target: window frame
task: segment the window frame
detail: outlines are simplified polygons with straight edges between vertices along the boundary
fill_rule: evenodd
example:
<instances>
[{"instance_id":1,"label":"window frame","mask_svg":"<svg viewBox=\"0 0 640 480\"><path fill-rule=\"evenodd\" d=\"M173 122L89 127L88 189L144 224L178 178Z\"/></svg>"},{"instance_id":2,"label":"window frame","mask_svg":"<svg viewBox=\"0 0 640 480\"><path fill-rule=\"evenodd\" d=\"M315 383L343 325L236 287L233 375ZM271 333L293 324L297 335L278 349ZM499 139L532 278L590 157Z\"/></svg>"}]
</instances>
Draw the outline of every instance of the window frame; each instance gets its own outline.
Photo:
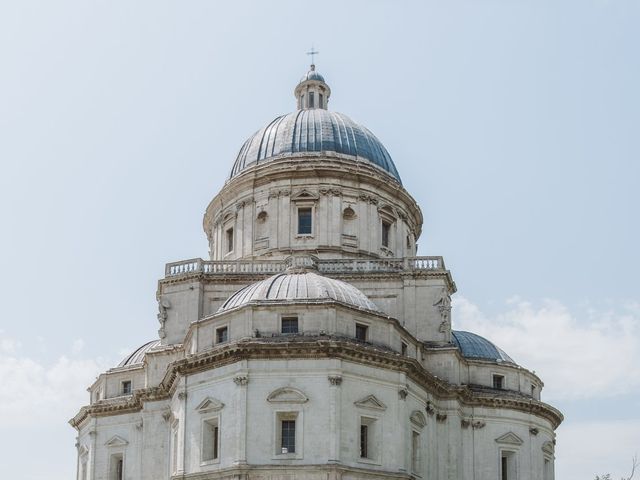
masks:
<instances>
[{"instance_id":1,"label":"window frame","mask_svg":"<svg viewBox=\"0 0 640 480\"><path fill-rule=\"evenodd\" d=\"M314 214L315 210L314 206L304 203L296 206L296 235L299 237L313 237L314 233ZM301 211L309 211L309 221L310 219L309 232L307 233L301 233L301 224L300 220L301 216Z\"/></svg>"},{"instance_id":2,"label":"window frame","mask_svg":"<svg viewBox=\"0 0 640 480\"><path fill-rule=\"evenodd\" d=\"M376 465L381 465L382 437L382 421L381 417L370 413L358 412L357 447L357 462ZM367 452L367 457L362 457L361 444L362 439L361 434L363 425L367 426L367 444L366 446Z\"/></svg>"},{"instance_id":3,"label":"window frame","mask_svg":"<svg viewBox=\"0 0 640 480\"><path fill-rule=\"evenodd\" d=\"M127 379L125 380L121 380L120 385L120 394L124 396L125 395L131 395L133 391L133 384L131 379ZM125 389L125 385L128 385L128 389Z\"/></svg>"},{"instance_id":4,"label":"window frame","mask_svg":"<svg viewBox=\"0 0 640 480\"><path fill-rule=\"evenodd\" d=\"M506 375L499 373L493 373L492 371L492 375L491 377L492 381L491 385L493 389L498 390L506 390ZM496 379L500 379L500 386L496 386Z\"/></svg>"},{"instance_id":5,"label":"window frame","mask_svg":"<svg viewBox=\"0 0 640 480\"><path fill-rule=\"evenodd\" d=\"M225 250L224 255L226 255L234 252L235 248L235 231L234 226L230 226L225 229Z\"/></svg>"},{"instance_id":6,"label":"window frame","mask_svg":"<svg viewBox=\"0 0 640 480\"><path fill-rule=\"evenodd\" d=\"M370 333L370 325L366 323L356 321L355 324L355 331L354 336L356 340L360 342L367 343L369 340L370 336L369 331ZM358 332L359 328L364 328L364 339L363 339L358 336Z\"/></svg>"},{"instance_id":7,"label":"window frame","mask_svg":"<svg viewBox=\"0 0 640 480\"><path fill-rule=\"evenodd\" d=\"M299 407L288 409L286 407L283 409L279 409L273 412L273 433L272 438L273 444L272 453L273 451L272 459L276 460L289 459L302 459L304 450L304 431L303 412ZM282 453L282 421L295 421L295 452Z\"/></svg>"},{"instance_id":8,"label":"window frame","mask_svg":"<svg viewBox=\"0 0 640 480\"><path fill-rule=\"evenodd\" d=\"M283 314L280 318L280 333L286 335L290 335L297 334L301 332L300 323L300 316L292 314L288 315ZM296 327L295 332L284 332L285 327L284 326L285 322L291 321L296 320Z\"/></svg>"},{"instance_id":9,"label":"window frame","mask_svg":"<svg viewBox=\"0 0 640 480\"><path fill-rule=\"evenodd\" d=\"M518 451L513 449L505 448L500 448L498 458L499 459L498 468L498 476L499 480L518 480ZM504 459L506 459L507 469L505 477L504 464Z\"/></svg>"},{"instance_id":10,"label":"window frame","mask_svg":"<svg viewBox=\"0 0 640 480\"><path fill-rule=\"evenodd\" d=\"M229 343L230 339L230 333L229 324L227 323L228 324L223 324L216 327L215 326L214 335L214 341L215 341L214 345L217 345ZM226 332L226 339L221 341L219 339L219 332L223 331L224 329Z\"/></svg>"},{"instance_id":11,"label":"window frame","mask_svg":"<svg viewBox=\"0 0 640 480\"><path fill-rule=\"evenodd\" d=\"M202 466L216 464L220 464L221 452L221 418L220 414L203 416L201 420L200 452L200 465ZM213 444L213 454L218 454L211 458L205 459L205 435L207 432L207 424L211 424L212 421L215 421L215 425L214 429L218 429Z\"/></svg>"}]
</instances>

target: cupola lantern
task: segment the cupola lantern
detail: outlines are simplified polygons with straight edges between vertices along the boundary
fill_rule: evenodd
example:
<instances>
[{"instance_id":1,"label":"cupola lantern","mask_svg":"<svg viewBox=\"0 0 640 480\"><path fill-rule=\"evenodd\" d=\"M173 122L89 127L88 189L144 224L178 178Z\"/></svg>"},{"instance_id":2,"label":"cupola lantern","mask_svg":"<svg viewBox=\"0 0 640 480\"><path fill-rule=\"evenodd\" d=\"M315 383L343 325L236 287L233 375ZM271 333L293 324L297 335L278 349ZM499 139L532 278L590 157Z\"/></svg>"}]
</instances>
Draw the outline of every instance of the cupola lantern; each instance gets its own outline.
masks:
<instances>
[{"instance_id":1,"label":"cupola lantern","mask_svg":"<svg viewBox=\"0 0 640 480\"><path fill-rule=\"evenodd\" d=\"M320 108L326 110L331 91L329 87L325 82L323 76L316 71L314 64L311 64L310 69L302 78L294 91L295 96L297 100L297 109L299 110Z\"/></svg>"}]
</instances>

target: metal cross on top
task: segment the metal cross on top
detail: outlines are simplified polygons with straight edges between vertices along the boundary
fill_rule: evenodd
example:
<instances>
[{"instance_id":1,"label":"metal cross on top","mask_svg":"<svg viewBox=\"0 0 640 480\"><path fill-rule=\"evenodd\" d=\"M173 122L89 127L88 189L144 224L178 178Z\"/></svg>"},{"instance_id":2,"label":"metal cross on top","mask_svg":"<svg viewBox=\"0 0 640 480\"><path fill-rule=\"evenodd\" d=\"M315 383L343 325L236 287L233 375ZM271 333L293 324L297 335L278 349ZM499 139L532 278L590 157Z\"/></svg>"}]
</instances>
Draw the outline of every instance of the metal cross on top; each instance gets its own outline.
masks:
<instances>
[{"instance_id":1,"label":"metal cross on top","mask_svg":"<svg viewBox=\"0 0 640 480\"><path fill-rule=\"evenodd\" d=\"M315 64L314 60L314 56L320 53L321 52L316 51L312 45L311 51L307 52L307 55L311 55L312 59L312 64Z\"/></svg>"}]
</instances>

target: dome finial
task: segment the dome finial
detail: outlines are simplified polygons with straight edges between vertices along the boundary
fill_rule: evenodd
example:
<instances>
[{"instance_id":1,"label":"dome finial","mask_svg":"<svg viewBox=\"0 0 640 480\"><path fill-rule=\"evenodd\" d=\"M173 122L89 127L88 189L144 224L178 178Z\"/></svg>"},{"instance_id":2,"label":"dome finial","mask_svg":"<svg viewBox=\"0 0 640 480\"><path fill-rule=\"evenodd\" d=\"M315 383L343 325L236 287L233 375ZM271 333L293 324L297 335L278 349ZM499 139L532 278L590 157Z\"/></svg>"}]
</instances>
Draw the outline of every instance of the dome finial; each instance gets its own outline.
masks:
<instances>
[{"instance_id":1,"label":"dome finial","mask_svg":"<svg viewBox=\"0 0 640 480\"><path fill-rule=\"evenodd\" d=\"M312 47L310 51L306 53L308 54L306 55L311 55L311 70L314 71L315 69L315 63L314 59L315 55L319 54L320 52L315 50L312 44Z\"/></svg>"}]
</instances>

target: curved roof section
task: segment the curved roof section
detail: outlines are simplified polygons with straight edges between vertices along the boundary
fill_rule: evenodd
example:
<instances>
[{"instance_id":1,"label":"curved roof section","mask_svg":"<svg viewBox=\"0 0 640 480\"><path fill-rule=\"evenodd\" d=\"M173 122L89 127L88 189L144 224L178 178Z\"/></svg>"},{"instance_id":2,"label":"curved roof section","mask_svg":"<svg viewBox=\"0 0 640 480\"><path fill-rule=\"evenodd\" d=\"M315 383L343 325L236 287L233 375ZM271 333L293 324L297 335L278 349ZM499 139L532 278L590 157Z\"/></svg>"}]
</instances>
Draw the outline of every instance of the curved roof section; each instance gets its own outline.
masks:
<instances>
[{"instance_id":1,"label":"curved roof section","mask_svg":"<svg viewBox=\"0 0 640 480\"><path fill-rule=\"evenodd\" d=\"M230 178L234 177L247 168L255 164L264 163L283 156L294 156L299 153L322 152L332 152L352 156L356 162L361 161L378 167L401 183L401 179L389 153L383 145L369 130L353 121L346 115L318 108L300 110L278 117L250 137L241 148L231 171Z\"/></svg>"},{"instance_id":2,"label":"curved roof section","mask_svg":"<svg viewBox=\"0 0 640 480\"><path fill-rule=\"evenodd\" d=\"M362 292L352 285L342 281L325 277L314 272L306 270L296 270L278 274L243 288L230 296L218 310L218 313L251 304L290 302L298 303L324 301L336 301L359 309L363 309L381 313L378 307Z\"/></svg>"},{"instance_id":3,"label":"curved roof section","mask_svg":"<svg viewBox=\"0 0 640 480\"><path fill-rule=\"evenodd\" d=\"M473 333L465 331L452 331L452 342L458 347L465 358L473 359L486 360L501 362L516 363L513 359L502 350L490 341L485 338Z\"/></svg>"},{"instance_id":4,"label":"curved roof section","mask_svg":"<svg viewBox=\"0 0 640 480\"><path fill-rule=\"evenodd\" d=\"M145 356L147 352L160 344L160 340L153 340L141 346L124 359L118 364L118 367L122 367L140 364L142 364Z\"/></svg>"},{"instance_id":5,"label":"curved roof section","mask_svg":"<svg viewBox=\"0 0 640 480\"><path fill-rule=\"evenodd\" d=\"M325 80L323 76L315 70L315 66L312 67L301 79L299 83L301 83L310 80L314 80L318 81L325 82Z\"/></svg>"}]
</instances>

